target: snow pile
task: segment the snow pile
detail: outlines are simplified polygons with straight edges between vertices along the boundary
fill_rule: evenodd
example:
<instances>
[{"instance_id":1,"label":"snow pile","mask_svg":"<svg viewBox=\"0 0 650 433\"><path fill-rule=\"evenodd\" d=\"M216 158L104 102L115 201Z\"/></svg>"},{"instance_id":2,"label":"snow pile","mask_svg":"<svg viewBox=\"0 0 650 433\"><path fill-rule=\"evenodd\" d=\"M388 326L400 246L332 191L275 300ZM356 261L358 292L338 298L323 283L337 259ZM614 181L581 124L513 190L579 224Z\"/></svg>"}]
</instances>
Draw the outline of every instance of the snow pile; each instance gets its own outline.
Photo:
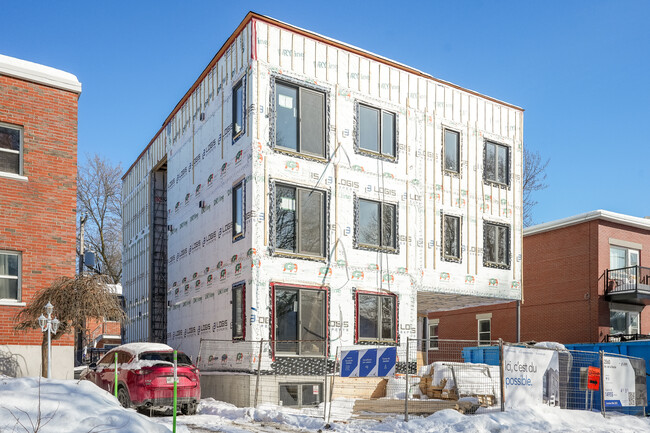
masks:
<instances>
[{"instance_id":1,"label":"snow pile","mask_svg":"<svg viewBox=\"0 0 650 433\"><path fill-rule=\"evenodd\" d=\"M169 433L169 428L154 422L132 410L125 410L112 395L88 381L43 379L33 378L11 378L0 376L0 431L27 431L21 425L26 427L28 431L33 431L39 422L39 400L40 402L40 424L43 432L86 433L90 431L107 431L121 433Z\"/></svg>"}]
</instances>

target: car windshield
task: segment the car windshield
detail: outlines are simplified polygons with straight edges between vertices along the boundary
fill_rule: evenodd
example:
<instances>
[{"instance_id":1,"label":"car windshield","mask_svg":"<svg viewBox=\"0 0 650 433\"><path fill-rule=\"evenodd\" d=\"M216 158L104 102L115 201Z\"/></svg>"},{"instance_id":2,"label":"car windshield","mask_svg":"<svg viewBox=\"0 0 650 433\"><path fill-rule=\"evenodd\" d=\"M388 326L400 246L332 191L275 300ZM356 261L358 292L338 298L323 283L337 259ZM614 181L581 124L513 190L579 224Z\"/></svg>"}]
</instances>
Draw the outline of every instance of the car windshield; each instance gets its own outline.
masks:
<instances>
[{"instance_id":1,"label":"car windshield","mask_svg":"<svg viewBox=\"0 0 650 433\"><path fill-rule=\"evenodd\" d=\"M173 364L173 352L147 352L139 355L139 359L143 361L160 361ZM190 358L185 354L181 352L177 352L177 365L192 365Z\"/></svg>"}]
</instances>

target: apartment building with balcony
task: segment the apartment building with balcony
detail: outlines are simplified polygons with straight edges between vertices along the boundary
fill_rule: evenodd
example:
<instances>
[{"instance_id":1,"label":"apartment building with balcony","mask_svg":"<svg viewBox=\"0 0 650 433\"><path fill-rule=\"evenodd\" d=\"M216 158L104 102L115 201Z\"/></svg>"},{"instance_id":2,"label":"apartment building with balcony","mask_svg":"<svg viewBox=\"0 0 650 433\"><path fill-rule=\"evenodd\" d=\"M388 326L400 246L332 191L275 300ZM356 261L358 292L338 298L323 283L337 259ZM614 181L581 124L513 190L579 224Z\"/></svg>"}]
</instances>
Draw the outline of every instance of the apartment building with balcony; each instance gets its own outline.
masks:
<instances>
[{"instance_id":1,"label":"apartment building with balcony","mask_svg":"<svg viewBox=\"0 0 650 433\"><path fill-rule=\"evenodd\" d=\"M397 346L403 360L406 338L418 337L418 325L429 311L518 300L521 295L523 110L366 51L261 15L249 13L165 120L161 128L123 177L124 219L124 292L129 320L125 333L126 341L162 341L184 351L200 362L204 393L215 395L218 381L229 384L223 392L247 388L255 377L228 372L250 372L259 365L268 372L294 374L300 382L314 359L334 358L339 346ZM219 394L218 398L250 405L252 401ZM259 340L272 341L259 360ZM221 340L217 350L201 344L208 340Z\"/></svg>"},{"instance_id":2,"label":"apartment building with balcony","mask_svg":"<svg viewBox=\"0 0 650 433\"><path fill-rule=\"evenodd\" d=\"M75 275L76 234L77 115L81 85L74 75L49 67L0 54L0 374L12 376L35 376L41 373L41 348L43 333L39 330L20 332L14 330L16 314L29 303L37 291L48 286L58 277ZM73 378L73 335L65 335L53 342L53 356L52 375L56 378Z\"/></svg>"},{"instance_id":3,"label":"apartment building with balcony","mask_svg":"<svg viewBox=\"0 0 650 433\"><path fill-rule=\"evenodd\" d=\"M524 261L523 276L524 288L519 316L516 303L509 303L491 307L472 308L428 313L429 350L436 351L435 339L457 336L460 330L464 339L475 339L480 344L484 341L501 338L507 341L517 341L517 322L520 321L520 341L554 341L567 344L633 340L650 336L650 293L650 219L637 217L601 210L590 212L525 228L523 241Z\"/></svg>"}]
</instances>

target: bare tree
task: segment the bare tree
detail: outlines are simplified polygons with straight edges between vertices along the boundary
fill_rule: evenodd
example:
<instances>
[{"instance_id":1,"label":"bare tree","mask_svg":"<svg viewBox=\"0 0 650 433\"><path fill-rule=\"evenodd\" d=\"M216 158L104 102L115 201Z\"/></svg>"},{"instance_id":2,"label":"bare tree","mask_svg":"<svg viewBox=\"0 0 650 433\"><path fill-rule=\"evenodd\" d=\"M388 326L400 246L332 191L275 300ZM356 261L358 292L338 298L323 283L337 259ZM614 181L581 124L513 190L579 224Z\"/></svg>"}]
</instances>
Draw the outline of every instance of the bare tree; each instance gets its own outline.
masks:
<instances>
[{"instance_id":1,"label":"bare tree","mask_svg":"<svg viewBox=\"0 0 650 433\"><path fill-rule=\"evenodd\" d=\"M53 316L60 321L59 328L56 334L52 335L53 340L59 339L64 333L69 333L75 328L83 330L85 321L90 318L100 320L107 317L114 321L124 322L126 316L122 309L117 294L111 291L107 285L110 281L106 275L84 274L73 277L62 277L56 280L48 287L37 292L31 302L15 316L15 330L40 329L37 322L38 317L43 314L45 305L50 301L54 306ZM42 348L42 375L45 376L47 372L47 333L43 333Z\"/></svg>"},{"instance_id":2,"label":"bare tree","mask_svg":"<svg viewBox=\"0 0 650 433\"><path fill-rule=\"evenodd\" d=\"M524 146L523 161L524 166L523 171L523 226L527 227L533 224L532 209L538 203L532 198L532 193L536 191L542 190L548 187L546 183L546 169L549 163L549 159L543 161L539 152L531 150Z\"/></svg>"},{"instance_id":3,"label":"bare tree","mask_svg":"<svg viewBox=\"0 0 650 433\"><path fill-rule=\"evenodd\" d=\"M91 157L87 156L84 164L79 166L78 174L77 197L78 214L89 216L85 225L85 243L89 244L87 249L95 251L97 256L97 261L100 265L102 273L108 275L113 283L119 283L122 275L122 260L121 256L122 246L121 184L122 169L120 164L114 165L105 158L96 154Z\"/></svg>"}]
</instances>

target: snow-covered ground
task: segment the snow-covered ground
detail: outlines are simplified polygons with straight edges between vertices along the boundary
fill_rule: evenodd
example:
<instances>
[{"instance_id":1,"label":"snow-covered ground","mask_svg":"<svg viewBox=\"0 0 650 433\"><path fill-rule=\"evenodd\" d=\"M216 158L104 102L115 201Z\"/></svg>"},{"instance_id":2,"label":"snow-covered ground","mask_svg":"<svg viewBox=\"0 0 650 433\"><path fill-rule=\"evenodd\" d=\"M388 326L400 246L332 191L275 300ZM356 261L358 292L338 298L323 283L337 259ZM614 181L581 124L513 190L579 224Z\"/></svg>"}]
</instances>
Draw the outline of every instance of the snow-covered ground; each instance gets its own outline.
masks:
<instances>
[{"instance_id":1,"label":"snow-covered ground","mask_svg":"<svg viewBox=\"0 0 650 433\"><path fill-rule=\"evenodd\" d=\"M171 432L173 419L169 416L146 417L132 409L123 409L112 395L85 381L0 377L0 432L33 432L40 418L40 433L67 433L107 432L128 433L155 433ZM503 412L494 412L477 415L464 415L452 410L444 410L427 417L413 417L407 424L399 417L391 417L380 421L360 419L332 422L329 429L335 432L501 432L582 432L609 433L650 432L650 419L621 415L609 415L604 419L600 413L564 410L545 406L536 406ZM178 416L177 431L183 433L220 431L228 433L255 432L327 432L323 419L308 415L309 410L302 411L274 405L262 405L257 408L241 408L211 399L203 399L199 407L199 414L192 416ZM336 419L346 416L345 401L337 405Z\"/></svg>"}]
</instances>

